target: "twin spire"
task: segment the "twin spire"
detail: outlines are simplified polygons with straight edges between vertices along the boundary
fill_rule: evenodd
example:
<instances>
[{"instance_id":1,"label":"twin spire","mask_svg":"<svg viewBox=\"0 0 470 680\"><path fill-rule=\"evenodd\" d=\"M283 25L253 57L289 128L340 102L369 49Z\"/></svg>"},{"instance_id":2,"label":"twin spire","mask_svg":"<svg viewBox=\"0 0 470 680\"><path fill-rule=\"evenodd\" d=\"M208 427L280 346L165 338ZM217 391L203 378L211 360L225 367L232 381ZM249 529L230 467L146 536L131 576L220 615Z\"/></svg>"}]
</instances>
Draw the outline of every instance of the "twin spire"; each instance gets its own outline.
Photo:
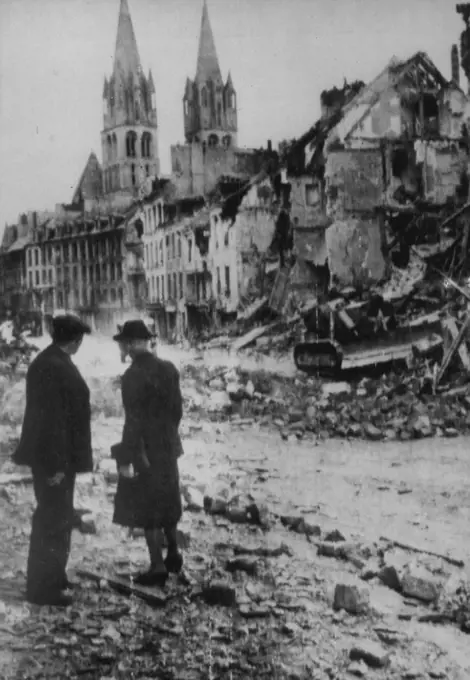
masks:
<instances>
[{"instance_id":1,"label":"twin spire","mask_svg":"<svg viewBox=\"0 0 470 680\"><path fill-rule=\"evenodd\" d=\"M120 72L127 76L131 74L136 77L141 74L141 63L133 26L129 8L128 0L120 0L120 7L113 70L115 76ZM223 82L217 54L206 1L204 0L202 15L196 74L195 82L200 83L212 80L218 83ZM150 73L149 79L153 81Z\"/></svg>"},{"instance_id":2,"label":"twin spire","mask_svg":"<svg viewBox=\"0 0 470 680\"><path fill-rule=\"evenodd\" d=\"M134 31L131 17L127 0L121 0L118 24L113 71L115 75L121 70L127 77L129 74L136 75L140 75L141 71L141 63Z\"/></svg>"},{"instance_id":3,"label":"twin spire","mask_svg":"<svg viewBox=\"0 0 470 680\"><path fill-rule=\"evenodd\" d=\"M222 83L222 77L218 59L206 1L204 0L202 16L196 73L195 82L199 84L211 80L215 83Z\"/></svg>"}]
</instances>

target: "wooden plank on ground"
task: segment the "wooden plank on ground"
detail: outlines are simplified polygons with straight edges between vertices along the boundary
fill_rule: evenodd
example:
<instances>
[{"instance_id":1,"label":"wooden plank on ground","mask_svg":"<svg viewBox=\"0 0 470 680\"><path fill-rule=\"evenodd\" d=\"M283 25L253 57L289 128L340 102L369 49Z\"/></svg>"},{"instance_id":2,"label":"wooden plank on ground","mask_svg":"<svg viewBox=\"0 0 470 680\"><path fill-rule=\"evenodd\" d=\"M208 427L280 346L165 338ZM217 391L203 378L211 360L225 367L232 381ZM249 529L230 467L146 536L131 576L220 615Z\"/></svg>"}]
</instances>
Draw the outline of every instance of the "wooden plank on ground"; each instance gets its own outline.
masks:
<instances>
[{"instance_id":1,"label":"wooden plank on ground","mask_svg":"<svg viewBox=\"0 0 470 680\"><path fill-rule=\"evenodd\" d=\"M266 333L272 328L278 324L276 323L258 327L253 329L246 334L237 339L232 343L231 348L232 350L237 351L249 345L257 339Z\"/></svg>"},{"instance_id":2,"label":"wooden plank on ground","mask_svg":"<svg viewBox=\"0 0 470 680\"><path fill-rule=\"evenodd\" d=\"M362 352L355 353L354 355L345 355L342 364L342 370L354 370L361 367L372 366L395 361L403 360L412 355L412 343L405 343L387 348L379 348Z\"/></svg>"},{"instance_id":3,"label":"wooden plank on ground","mask_svg":"<svg viewBox=\"0 0 470 680\"><path fill-rule=\"evenodd\" d=\"M391 546L404 550L436 557L442 559L452 565L458 567L462 568L466 565L463 560L454 558L444 554L432 551L401 542L385 536L380 536L380 540L387 543Z\"/></svg>"},{"instance_id":4,"label":"wooden plank on ground","mask_svg":"<svg viewBox=\"0 0 470 680\"><path fill-rule=\"evenodd\" d=\"M151 605L157 607L166 606L167 598L161 590L152 588L135 585L131 581L116 575L101 574L87 570L78 569L76 573L78 577L92 581L96 583L100 583L105 580L109 586L115 590L125 595L135 595L146 601Z\"/></svg>"}]
</instances>

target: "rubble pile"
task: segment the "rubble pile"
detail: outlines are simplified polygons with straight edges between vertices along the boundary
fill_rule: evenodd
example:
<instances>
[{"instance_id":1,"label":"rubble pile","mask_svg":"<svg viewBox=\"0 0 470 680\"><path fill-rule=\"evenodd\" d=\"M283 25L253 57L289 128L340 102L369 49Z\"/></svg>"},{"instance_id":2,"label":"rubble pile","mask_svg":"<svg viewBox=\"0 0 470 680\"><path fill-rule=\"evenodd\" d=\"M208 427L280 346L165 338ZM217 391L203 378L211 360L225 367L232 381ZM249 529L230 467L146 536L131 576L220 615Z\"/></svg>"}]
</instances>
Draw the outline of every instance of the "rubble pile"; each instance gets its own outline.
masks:
<instances>
[{"instance_id":1,"label":"rubble pile","mask_svg":"<svg viewBox=\"0 0 470 680\"><path fill-rule=\"evenodd\" d=\"M464 376L454 381L453 388L434 394L430 393L432 375L424 363L418 363L412 373L390 373L377 379L364 379L353 382L327 382L301 375L293 379L260 371L200 367L189 365L183 371L183 393L187 410L203 412L213 419L230 417L234 423L258 422L263 425L274 424L284 439L301 439L315 437L365 438L373 440L392 439L407 440L433 436L453 437L470 431L470 385Z\"/></svg>"},{"instance_id":2,"label":"rubble pile","mask_svg":"<svg viewBox=\"0 0 470 680\"><path fill-rule=\"evenodd\" d=\"M0 375L10 375L14 373L24 373L31 359L38 350L35 346L25 340L24 335L17 332L14 327L13 322L9 321L4 321L0 326Z\"/></svg>"}]
</instances>

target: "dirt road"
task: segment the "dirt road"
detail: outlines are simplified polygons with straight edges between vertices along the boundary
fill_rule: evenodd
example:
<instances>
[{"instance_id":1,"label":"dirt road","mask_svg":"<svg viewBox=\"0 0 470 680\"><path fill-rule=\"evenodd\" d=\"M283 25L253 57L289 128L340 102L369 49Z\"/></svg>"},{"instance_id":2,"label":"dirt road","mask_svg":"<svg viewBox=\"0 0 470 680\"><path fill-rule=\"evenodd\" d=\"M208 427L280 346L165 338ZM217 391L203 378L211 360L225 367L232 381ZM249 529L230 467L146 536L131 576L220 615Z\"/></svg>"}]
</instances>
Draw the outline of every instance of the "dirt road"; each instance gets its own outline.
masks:
<instances>
[{"instance_id":1,"label":"dirt road","mask_svg":"<svg viewBox=\"0 0 470 680\"><path fill-rule=\"evenodd\" d=\"M414 445L352 444L331 441L314 447L303 443L283 442L277 433L249 428L236 430L225 424L192 422L192 435L185 440L186 453L181 466L182 481L195 487L202 483L212 489L231 488L265 502L275 514L303 515L321 527L323 533L338 528L348 539L357 537L366 544L375 542L383 534L413 545L462 558L470 564L469 519L470 506L468 444L465 440L422 442ZM250 620L249 633L257 638L279 674L271 677L289 678L288 669L298 674L290 677L348 677L335 674L348 667L348 650L359 640L377 640L377 627L400 631L399 641L386 650L392 654L389 669L376 671L376 677L419 677L470 678L469 638L453 627L400 620L404 606L402 597L381 585L372 585L372 614L366 617L340 616L331 609L333 586L355 576L357 569L333 558L318 557L315 545L283 528L279 522L266 534L202 514L186 513L183 527L191 535L191 545L186 552L187 571L197 580L202 571L220 569L225 554L220 544L286 542L295 556L273 558L265 562L261 580L245 579L237 584L265 590L262 597L269 602L281 594L292 603L281 616ZM111 506L110 487L99 479L83 478L79 486L77 502L94 510L98 529L97 536L75 536L72 565L100 569L146 562L142 539L131 540L110 523ZM40 615L21 606L18 596L23 577L31 494L26 488L7 504L2 500L3 507L17 522L10 545L2 545L7 615L34 629ZM240 629L231 612L205 607L197 613L214 634L228 625ZM233 661L232 674L221 666L219 677L257 677L249 662L248 646L247 642ZM98 456L105 456L104 443L118 434L120 421L109 419L95 423L95 440L103 446ZM74 649L61 657L38 648L39 668L69 668ZM179 608L158 614L160 623L190 620L184 615L194 606L179 601ZM190 648L201 651L207 643L195 622L190 631L184 628ZM10 651L9 667L20 669L21 677L42 677L26 674L26 653ZM207 663L201 656L192 677L209 677ZM92 606L82 593L82 612ZM130 675L91 675L84 677L134 677ZM226 644L212 650L218 660ZM101 594L101 598L111 597L115 607L120 596ZM179 677L176 660L171 677ZM54 613L42 621L56 621ZM308 667L312 675L300 675Z\"/></svg>"}]
</instances>

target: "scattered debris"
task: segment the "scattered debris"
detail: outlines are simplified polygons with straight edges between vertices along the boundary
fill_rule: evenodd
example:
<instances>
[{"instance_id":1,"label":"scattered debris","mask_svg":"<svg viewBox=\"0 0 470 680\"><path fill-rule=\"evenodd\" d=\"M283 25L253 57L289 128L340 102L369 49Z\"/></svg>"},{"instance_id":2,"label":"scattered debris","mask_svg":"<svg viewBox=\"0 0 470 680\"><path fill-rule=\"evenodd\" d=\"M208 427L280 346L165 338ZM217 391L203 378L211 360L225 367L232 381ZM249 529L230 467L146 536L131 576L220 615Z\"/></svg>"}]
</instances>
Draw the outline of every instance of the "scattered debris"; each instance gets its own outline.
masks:
<instances>
[{"instance_id":1,"label":"scattered debris","mask_svg":"<svg viewBox=\"0 0 470 680\"><path fill-rule=\"evenodd\" d=\"M335 589L333 607L335 610L339 610L343 609L351 614L358 615L365 614L368 612L370 603L370 593L368 588L360 584L356 585L346 584L337 584Z\"/></svg>"},{"instance_id":2,"label":"scattered debris","mask_svg":"<svg viewBox=\"0 0 470 680\"><path fill-rule=\"evenodd\" d=\"M117 591L129 596L134 595L141 598L152 606L161 607L165 605L167 600L166 596L159 589L145 587L136 585L130 580L115 575L99 574L88 570L78 569L76 573L81 578L100 584L105 584Z\"/></svg>"},{"instance_id":3,"label":"scattered debris","mask_svg":"<svg viewBox=\"0 0 470 680\"><path fill-rule=\"evenodd\" d=\"M354 661L364 661L369 667L378 668L385 667L390 663L389 653L381 647L379 643L370 640L366 640L356 644L351 648L349 657Z\"/></svg>"}]
</instances>

